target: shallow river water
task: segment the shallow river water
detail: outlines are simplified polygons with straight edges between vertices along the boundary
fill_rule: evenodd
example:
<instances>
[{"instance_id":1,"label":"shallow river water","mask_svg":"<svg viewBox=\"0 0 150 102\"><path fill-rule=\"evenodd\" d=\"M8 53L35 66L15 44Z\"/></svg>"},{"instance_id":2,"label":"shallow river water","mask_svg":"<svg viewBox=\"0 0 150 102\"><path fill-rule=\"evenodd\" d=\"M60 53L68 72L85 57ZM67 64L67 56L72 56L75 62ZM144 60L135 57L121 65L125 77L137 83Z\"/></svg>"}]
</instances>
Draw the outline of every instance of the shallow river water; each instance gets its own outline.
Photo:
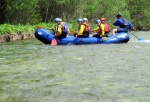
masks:
<instances>
[{"instance_id":1,"label":"shallow river water","mask_svg":"<svg viewBox=\"0 0 150 102\"><path fill-rule=\"evenodd\" d=\"M0 102L150 102L150 37L150 32L135 32L135 35L144 39L143 43L132 35L130 36L131 38L129 42L125 44L115 44L103 45L99 44L95 45L77 45L57 46L53 46L45 45L36 39L25 40L0 44Z\"/></svg>"}]
</instances>

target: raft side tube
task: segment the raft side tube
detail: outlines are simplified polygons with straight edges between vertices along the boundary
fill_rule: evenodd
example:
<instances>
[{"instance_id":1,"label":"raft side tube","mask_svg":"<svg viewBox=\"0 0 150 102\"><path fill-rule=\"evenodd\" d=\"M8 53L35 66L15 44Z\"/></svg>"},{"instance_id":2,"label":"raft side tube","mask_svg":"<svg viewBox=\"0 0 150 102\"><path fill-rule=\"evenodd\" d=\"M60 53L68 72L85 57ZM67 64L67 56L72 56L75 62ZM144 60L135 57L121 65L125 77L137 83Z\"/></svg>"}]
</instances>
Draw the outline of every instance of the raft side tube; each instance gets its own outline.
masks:
<instances>
[{"instance_id":1,"label":"raft side tube","mask_svg":"<svg viewBox=\"0 0 150 102\"><path fill-rule=\"evenodd\" d=\"M107 38L107 39L103 41L103 44L118 43L127 43L129 40L130 39L129 34L123 32L121 33L116 33L116 35L108 37Z\"/></svg>"},{"instance_id":2,"label":"raft side tube","mask_svg":"<svg viewBox=\"0 0 150 102\"><path fill-rule=\"evenodd\" d=\"M69 36L69 37L61 39L62 40L58 40L58 44L97 44L102 42L102 39L98 38L94 37L96 38L92 37L84 38L77 38L73 36Z\"/></svg>"},{"instance_id":3,"label":"raft side tube","mask_svg":"<svg viewBox=\"0 0 150 102\"><path fill-rule=\"evenodd\" d=\"M39 40L45 44L50 44L52 39L53 39L54 35L53 36L52 32L49 31L42 28L38 28L40 29L36 29L35 33L35 37Z\"/></svg>"}]
</instances>

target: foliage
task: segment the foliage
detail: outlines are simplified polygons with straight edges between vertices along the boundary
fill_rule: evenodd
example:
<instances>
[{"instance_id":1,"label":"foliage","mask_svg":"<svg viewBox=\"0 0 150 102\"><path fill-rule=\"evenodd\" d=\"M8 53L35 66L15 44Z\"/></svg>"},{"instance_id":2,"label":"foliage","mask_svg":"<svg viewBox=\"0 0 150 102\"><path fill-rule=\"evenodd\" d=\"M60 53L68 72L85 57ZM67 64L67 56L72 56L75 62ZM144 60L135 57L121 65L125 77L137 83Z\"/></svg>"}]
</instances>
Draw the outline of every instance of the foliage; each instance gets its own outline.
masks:
<instances>
[{"instance_id":1,"label":"foliage","mask_svg":"<svg viewBox=\"0 0 150 102\"><path fill-rule=\"evenodd\" d=\"M26 25L19 25L21 24L17 25L5 24L1 24L3 25L0 25L0 35L3 34L12 34L24 32L33 32L35 29L33 25L28 25L30 24Z\"/></svg>"},{"instance_id":2,"label":"foliage","mask_svg":"<svg viewBox=\"0 0 150 102\"><path fill-rule=\"evenodd\" d=\"M130 12L130 16L131 14L132 21L136 28L141 29L143 26L144 28L147 27L150 29L150 25L149 27L150 23L150 18L149 20L150 15L149 10L150 12L150 5L149 7L150 3L149 0L134 0L136 1L130 0L126 0L129 6L128 5L128 9Z\"/></svg>"},{"instance_id":3,"label":"foliage","mask_svg":"<svg viewBox=\"0 0 150 102\"><path fill-rule=\"evenodd\" d=\"M146 27L150 28L149 26L150 24L150 18L149 20L150 12L149 14L150 9L149 4L150 6L149 0L1 0L0 3L0 9L1 13L0 18L0 24L6 23L15 24L36 24L40 22L52 22L55 17L59 17L63 19L63 21L68 22L75 25L72 26L76 26L76 21L78 18L82 18L87 17L91 23L95 21L95 19L102 17L105 17L108 23L113 27L112 23L116 20L115 16L117 12L121 12L123 15L123 17L132 22L133 22L134 27L140 28Z\"/></svg>"},{"instance_id":4,"label":"foliage","mask_svg":"<svg viewBox=\"0 0 150 102\"><path fill-rule=\"evenodd\" d=\"M23 32L33 32L34 34L35 29L37 29L39 27L44 28L48 30L49 30L54 27L55 23L39 23L35 25L28 24L24 25L20 24L15 25L9 24L1 24L0 27L0 35L5 34L17 34L15 33L19 34ZM74 24L69 24L69 26L72 30L74 26L75 28Z\"/></svg>"},{"instance_id":5,"label":"foliage","mask_svg":"<svg viewBox=\"0 0 150 102\"><path fill-rule=\"evenodd\" d=\"M5 0L5 7L4 11L5 11L2 15L6 16L5 17L5 21L2 23L20 24L18 23L22 24L35 23L39 20L37 20L38 16L38 12L37 14L36 10L38 7L37 2L39 1L37 0L24 0L26 1L22 0Z\"/></svg>"}]
</instances>

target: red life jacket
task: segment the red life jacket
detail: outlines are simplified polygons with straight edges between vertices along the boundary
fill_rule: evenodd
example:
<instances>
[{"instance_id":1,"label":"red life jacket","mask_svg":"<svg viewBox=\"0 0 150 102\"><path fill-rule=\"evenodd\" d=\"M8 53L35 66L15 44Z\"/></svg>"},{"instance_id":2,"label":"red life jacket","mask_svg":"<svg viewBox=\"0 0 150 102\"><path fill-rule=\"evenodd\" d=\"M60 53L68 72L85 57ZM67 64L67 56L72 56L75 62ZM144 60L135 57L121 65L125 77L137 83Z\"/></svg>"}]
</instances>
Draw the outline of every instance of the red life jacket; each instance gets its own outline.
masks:
<instances>
[{"instance_id":1,"label":"red life jacket","mask_svg":"<svg viewBox=\"0 0 150 102\"><path fill-rule=\"evenodd\" d=\"M104 29L105 33L109 32L109 26L106 22L104 25Z\"/></svg>"},{"instance_id":2,"label":"red life jacket","mask_svg":"<svg viewBox=\"0 0 150 102\"><path fill-rule=\"evenodd\" d=\"M90 30L89 24L87 23L83 23L85 26L84 32L89 32Z\"/></svg>"}]
</instances>

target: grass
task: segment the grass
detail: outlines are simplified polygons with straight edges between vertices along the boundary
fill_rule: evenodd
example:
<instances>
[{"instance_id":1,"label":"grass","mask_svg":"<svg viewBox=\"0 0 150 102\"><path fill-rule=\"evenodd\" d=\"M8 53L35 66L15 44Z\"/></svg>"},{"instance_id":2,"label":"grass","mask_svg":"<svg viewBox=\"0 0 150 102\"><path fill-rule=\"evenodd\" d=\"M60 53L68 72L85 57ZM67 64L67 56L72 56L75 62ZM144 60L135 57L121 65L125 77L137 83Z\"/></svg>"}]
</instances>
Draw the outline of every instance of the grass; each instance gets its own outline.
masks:
<instances>
[{"instance_id":1,"label":"grass","mask_svg":"<svg viewBox=\"0 0 150 102\"><path fill-rule=\"evenodd\" d=\"M25 25L17 24L19 25L4 24L0 25L0 35L8 34L12 34L26 32L34 32L36 28L37 25L43 27L47 29L47 28L51 28L54 24L53 22L52 24L46 23L39 23L41 24L33 25L29 24Z\"/></svg>"},{"instance_id":2,"label":"grass","mask_svg":"<svg viewBox=\"0 0 150 102\"><path fill-rule=\"evenodd\" d=\"M53 28L54 24L55 23L41 23L34 25L28 24L24 25L20 24L16 25L6 24L1 24L0 27L0 35L9 34L13 34L25 32L34 32L36 28L36 26L42 27L46 29L50 29ZM78 26L76 22L72 22L74 23L68 23L70 29L77 31L78 30ZM96 25L92 24L89 24L93 27L93 26L97 26Z\"/></svg>"},{"instance_id":3,"label":"grass","mask_svg":"<svg viewBox=\"0 0 150 102\"><path fill-rule=\"evenodd\" d=\"M24 25L18 24L18 25L4 24L0 25L0 35L8 34L12 34L26 32L34 32L36 28L36 26L42 27L46 29L49 29L53 27L54 25L54 23L40 23L36 25L29 25L31 24ZM69 25L72 29L72 24L70 24Z\"/></svg>"}]
</instances>

